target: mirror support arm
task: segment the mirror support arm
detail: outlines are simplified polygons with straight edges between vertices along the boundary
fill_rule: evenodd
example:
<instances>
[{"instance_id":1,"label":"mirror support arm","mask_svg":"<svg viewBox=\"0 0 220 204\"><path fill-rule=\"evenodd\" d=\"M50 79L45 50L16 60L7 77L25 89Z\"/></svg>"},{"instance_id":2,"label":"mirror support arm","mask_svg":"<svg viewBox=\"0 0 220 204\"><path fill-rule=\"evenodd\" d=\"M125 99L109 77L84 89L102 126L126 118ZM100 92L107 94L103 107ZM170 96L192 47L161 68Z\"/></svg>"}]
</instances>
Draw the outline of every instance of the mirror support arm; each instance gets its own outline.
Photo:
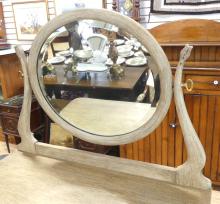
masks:
<instances>
[{"instance_id":1,"label":"mirror support arm","mask_svg":"<svg viewBox=\"0 0 220 204\"><path fill-rule=\"evenodd\" d=\"M186 45L181 52L180 59L175 76L174 85L174 96L176 107L178 117L181 128L186 146L187 152L187 161L182 165L177 168L176 176L176 180L177 184L187 186L191 186L196 188L201 187L199 188L207 189L211 188L211 181L202 174L202 170L204 167L206 158L205 153L203 147L195 130L189 117L184 100L182 88L182 72L184 63L190 55L193 46Z\"/></svg>"},{"instance_id":2,"label":"mirror support arm","mask_svg":"<svg viewBox=\"0 0 220 204\"><path fill-rule=\"evenodd\" d=\"M31 102L32 100L32 91L31 89L27 71L27 59L25 55L24 51L21 46L17 46L15 47L16 53L20 61L22 69L24 80L24 93L22 109L20 115L18 123L18 131L21 138L21 142L18 146L19 150L31 153L36 153L35 144L37 141L34 137L32 131L31 133L30 124Z\"/></svg>"}]
</instances>

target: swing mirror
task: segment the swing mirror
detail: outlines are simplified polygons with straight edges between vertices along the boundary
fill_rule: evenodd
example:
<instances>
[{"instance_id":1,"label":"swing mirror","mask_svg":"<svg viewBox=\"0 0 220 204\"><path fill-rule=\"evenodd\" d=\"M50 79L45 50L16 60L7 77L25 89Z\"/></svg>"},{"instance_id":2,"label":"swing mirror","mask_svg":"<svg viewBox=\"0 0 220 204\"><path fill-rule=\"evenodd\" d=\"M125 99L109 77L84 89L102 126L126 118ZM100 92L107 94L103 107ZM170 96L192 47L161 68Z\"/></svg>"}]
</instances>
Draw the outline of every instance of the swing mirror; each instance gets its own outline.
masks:
<instances>
[{"instance_id":1,"label":"swing mirror","mask_svg":"<svg viewBox=\"0 0 220 204\"><path fill-rule=\"evenodd\" d=\"M88 12L85 8L83 15L76 11L74 16L67 13L53 20L48 24L47 28L43 28L34 42L31 51L29 65L30 81L35 94L44 109L53 121L57 123L77 137L89 142L106 145L116 145L133 141L145 136L156 128L164 117L169 105L171 96L171 75L168 62L160 47L146 31L137 23L125 16L122 17L118 14L112 12L101 10L98 14L92 11ZM157 49L159 49L162 55L157 55ZM125 27L124 21L129 21ZM156 43L156 48L152 45Z\"/></svg>"}]
</instances>

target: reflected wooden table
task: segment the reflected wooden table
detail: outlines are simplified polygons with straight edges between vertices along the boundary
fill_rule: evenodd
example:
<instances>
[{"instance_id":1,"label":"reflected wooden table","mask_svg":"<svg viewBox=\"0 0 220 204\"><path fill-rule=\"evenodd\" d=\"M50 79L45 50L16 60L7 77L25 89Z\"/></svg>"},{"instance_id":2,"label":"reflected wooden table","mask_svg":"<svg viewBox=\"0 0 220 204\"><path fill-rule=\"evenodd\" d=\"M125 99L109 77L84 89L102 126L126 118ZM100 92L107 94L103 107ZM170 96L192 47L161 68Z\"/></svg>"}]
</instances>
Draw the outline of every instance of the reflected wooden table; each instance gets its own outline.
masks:
<instances>
[{"instance_id":1,"label":"reflected wooden table","mask_svg":"<svg viewBox=\"0 0 220 204\"><path fill-rule=\"evenodd\" d=\"M133 101L137 95L138 89L140 89L141 85L145 84L145 74L147 70L147 66L141 67L124 67L125 75L122 79L118 80L113 80L109 79L107 72L90 72L90 79L86 79L86 75L85 72L81 73L76 77L73 77L69 71L65 77L64 70L65 66L61 65L55 65L57 78L52 80L44 79L44 84L48 95L50 96L54 93L57 99L61 97L60 93L62 90L77 91L83 91L89 94L89 96L99 98L104 98L117 100L122 96L127 97L127 100Z\"/></svg>"}]
</instances>

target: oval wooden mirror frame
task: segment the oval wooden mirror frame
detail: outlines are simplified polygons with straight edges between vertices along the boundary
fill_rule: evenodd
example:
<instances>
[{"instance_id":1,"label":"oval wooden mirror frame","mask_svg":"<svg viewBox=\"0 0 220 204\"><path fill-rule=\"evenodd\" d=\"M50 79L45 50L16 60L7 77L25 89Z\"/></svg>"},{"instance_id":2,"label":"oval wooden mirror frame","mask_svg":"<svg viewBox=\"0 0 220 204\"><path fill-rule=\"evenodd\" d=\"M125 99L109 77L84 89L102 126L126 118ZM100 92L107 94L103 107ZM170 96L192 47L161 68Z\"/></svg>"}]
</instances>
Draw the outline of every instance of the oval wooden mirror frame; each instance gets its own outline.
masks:
<instances>
[{"instance_id":1,"label":"oval wooden mirror frame","mask_svg":"<svg viewBox=\"0 0 220 204\"><path fill-rule=\"evenodd\" d=\"M136 22L128 17L120 15L121 14L103 9L77 9L54 18L45 26L41 30L36 37L32 45L29 58L28 69L31 86L36 97L41 106L51 119L78 138L93 143L105 145L115 145L126 144L135 141L144 137L153 131L161 122L164 118L170 105L172 94L172 76L169 62L161 47L153 37L146 29ZM39 85L37 70L38 56L44 43L50 35L52 33L59 28L74 21L82 20L84 19L89 19L103 21L114 25L138 39L142 45L146 47L157 66L160 78L161 93L158 105L156 110L152 117L141 127L129 133L120 135L109 136L107 137L89 133L79 129L70 124L57 114L53 108L49 105L42 92Z\"/></svg>"}]
</instances>

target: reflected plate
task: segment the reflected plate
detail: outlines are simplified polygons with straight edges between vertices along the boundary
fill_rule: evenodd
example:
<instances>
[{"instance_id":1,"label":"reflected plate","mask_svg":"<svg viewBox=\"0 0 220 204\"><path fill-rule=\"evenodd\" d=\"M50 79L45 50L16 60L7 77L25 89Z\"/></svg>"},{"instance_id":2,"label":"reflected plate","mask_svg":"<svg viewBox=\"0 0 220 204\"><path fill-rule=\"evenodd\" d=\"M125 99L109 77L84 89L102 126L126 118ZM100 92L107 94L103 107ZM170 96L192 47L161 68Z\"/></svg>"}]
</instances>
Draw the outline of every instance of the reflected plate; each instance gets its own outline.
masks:
<instances>
[{"instance_id":1,"label":"reflected plate","mask_svg":"<svg viewBox=\"0 0 220 204\"><path fill-rule=\"evenodd\" d=\"M127 40L125 43L125 45L128 45L133 46L134 42L131 40Z\"/></svg>"},{"instance_id":2,"label":"reflected plate","mask_svg":"<svg viewBox=\"0 0 220 204\"><path fill-rule=\"evenodd\" d=\"M141 66L146 64L147 62L146 58L142 57L134 57L132 58L131 58L127 60L126 59L126 63L125 61L126 65L131 66Z\"/></svg>"},{"instance_id":3,"label":"reflected plate","mask_svg":"<svg viewBox=\"0 0 220 204\"><path fill-rule=\"evenodd\" d=\"M48 63L52 64L56 64L63 63L65 61L65 57L63 56L56 56L58 57L54 57L52 58L47 60Z\"/></svg>"},{"instance_id":4,"label":"reflected plate","mask_svg":"<svg viewBox=\"0 0 220 204\"><path fill-rule=\"evenodd\" d=\"M114 40L114 42L116 45L120 45L124 44L125 40L121 39L118 39Z\"/></svg>"},{"instance_id":5,"label":"reflected plate","mask_svg":"<svg viewBox=\"0 0 220 204\"><path fill-rule=\"evenodd\" d=\"M126 57L124 58L129 57L130 57L134 55L134 51L130 51L130 53L126 54L128 53L124 54L119 54L120 57Z\"/></svg>"},{"instance_id":6,"label":"reflected plate","mask_svg":"<svg viewBox=\"0 0 220 204\"><path fill-rule=\"evenodd\" d=\"M144 51L137 51L139 52L135 52L134 55L136 57L145 57L144 53L142 52Z\"/></svg>"},{"instance_id":7,"label":"reflected plate","mask_svg":"<svg viewBox=\"0 0 220 204\"><path fill-rule=\"evenodd\" d=\"M125 58L119 56L117 60L116 64L121 64L125 62ZM113 65L113 63L111 59L109 57L106 62L106 65L110 65L109 66Z\"/></svg>"},{"instance_id":8,"label":"reflected plate","mask_svg":"<svg viewBox=\"0 0 220 204\"><path fill-rule=\"evenodd\" d=\"M108 69L106 65L105 67L105 64L101 63L95 63L91 64L85 63L78 63L77 68L76 68L78 72L102 72L107 70Z\"/></svg>"},{"instance_id":9,"label":"reflected plate","mask_svg":"<svg viewBox=\"0 0 220 204\"><path fill-rule=\"evenodd\" d=\"M70 50L63 50L65 51L61 51L57 53L56 52L56 56L62 56L66 57L71 56L71 54Z\"/></svg>"}]
</instances>

